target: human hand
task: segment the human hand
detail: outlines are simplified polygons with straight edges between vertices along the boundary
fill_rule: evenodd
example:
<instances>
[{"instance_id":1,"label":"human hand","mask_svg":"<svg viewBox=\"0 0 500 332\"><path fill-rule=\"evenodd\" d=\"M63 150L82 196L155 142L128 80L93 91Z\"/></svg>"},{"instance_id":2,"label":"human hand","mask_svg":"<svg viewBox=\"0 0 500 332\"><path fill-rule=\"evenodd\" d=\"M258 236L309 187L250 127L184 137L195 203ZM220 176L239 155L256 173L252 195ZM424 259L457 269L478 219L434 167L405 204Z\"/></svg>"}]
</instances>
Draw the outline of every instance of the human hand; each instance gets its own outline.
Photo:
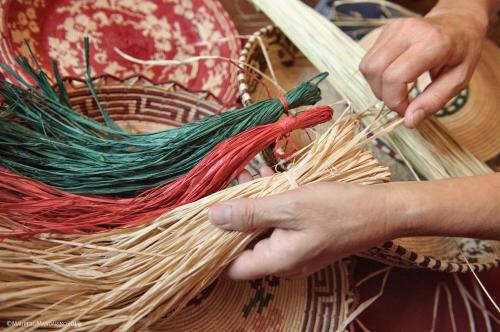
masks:
<instances>
[{"instance_id":1,"label":"human hand","mask_svg":"<svg viewBox=\"0 0 500 332\"><path fill-rule=\"evenodd\" d=\"M287 277L297 277L310 274L338 259L369 248L396 236L396 228L386 221L391 210L386 207L385 191L377 185L371 186L326 182L307 185L298 189L269 197L254 199L239 199L218 204L210 210L209 219L215 225L226 230L248 231L273 229L270 236L257 242L254 247L243 252L230 266L226 274L233 279L253 279L268 275Z\"/></svg>"},{"instance_id":2,"label":"human hand","mask_svg":"<svg viewBox=\"0 0 500 332\"><path fill-rule=\"evenodd\" d=\"M405 117L404 124L412 129L425 119L439 110L466 86L478 62L486 30L488 19L480 11L474 2L468 1L466 5L454 6L447 4L435 7L425 18L399 19L385 26L374 45L366 54L360 65L360 69L368 81L375 95L391 109ZM432 82L422 94L409 103L407 92L407 84L412 83L426 71L430 71Z\"/></svg>"}]
</instances>

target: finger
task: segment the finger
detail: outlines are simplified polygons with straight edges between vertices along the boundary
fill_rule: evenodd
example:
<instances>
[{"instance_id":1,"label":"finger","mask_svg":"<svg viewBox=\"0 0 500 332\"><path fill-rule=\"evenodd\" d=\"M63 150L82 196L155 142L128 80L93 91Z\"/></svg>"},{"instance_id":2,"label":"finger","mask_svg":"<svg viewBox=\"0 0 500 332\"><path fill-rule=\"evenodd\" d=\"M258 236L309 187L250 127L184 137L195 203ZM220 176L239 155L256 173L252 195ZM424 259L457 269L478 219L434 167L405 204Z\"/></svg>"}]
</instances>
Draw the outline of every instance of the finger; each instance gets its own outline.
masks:
<instances>
[{"instance_id":1,"label":"finger","mask_svg":"<svg viewBox=\"0 0 500 332\"><path fill-rule=\"evenodd\" d=\"M291 192L262 198L245 198L228 201L220 203L211 208L209 212L209 220L217 227L228 230L247 231L258 229L264 229L273 227L288 228L293 228L296 220L298 216L291 207L289 203L298 200L296 191Z\"/></svg>"},{"instance_id":2,"label":"finger","mask_svg":"<svg viewBox=\"0 0 500 332\"><path fill-rule=\"evenodd\" d=\"M365 56L369 57L374 53L376 52L389 41L394 38L394 33L393 26L394 28L394 23L387 23L389 24L385 25L377 38L370 48L366 52Z\"/></svg>"},{"instance_id":3,"label":"finger","mask_svg":"<svg viewBox=\"0 0 500 332\"><path fill-rule=\"evenodd\" d=\"M439 65L439 66L432 68L429 72L429 73L431 80L434 80L448 70L449 70L449 67L445 65Z\"/></svg>"},{"instance_id":4,"label":"finger","mask_svg":"<svg viewBox=\"0 0 500 332\"><path fill-rule=\"evenodd\" d=\"M253 179L252 175L246 170L243 170L238 177L238 183L240 183L240 184L252 181Z\"/></svg>"},{"instance_id":5,"label":"finger","mask_svg":"<svg viewBox=\"0 0 500 332\"><path fill-rule=\"evenodd\" d=\"M412 22L408 23L409 19L395 19L395 20L385 25L382 29L379 35L375 41L366 53L367 56L371 56L382 49L388 43L393 41L397 38L405 37L404 38L408 39L407 31L403 25L409 25L413 24Z\"/></svg>"},{"instance_id":6,"label":"finger","mask_svg":"<svg viewBox=\"0 0 500 332\"><path fill-rule=\"evenodd\" d=\"M273 175L274 173L273 169L271 167L267 166L264 166L259 169L261 170L259 170L262 177L268 177Z\"/></svg>"},{"instance_id":7,"label":"finger","mask_svg":"<svg viewBox=\"0 0 500 332\"><path fill-rule=\"evenodd\" d=\"M407 127L413 128L423 121L426 118L437 112L439 110L451 99L459 93L465 86L470 76L465 65L453 68L445 72L439 76L418 96L411 102L405 114L405 118L404 122Z\"/></svg>"},{"instance_id":8,"label":"finger","mask_svg":"<svg viewBox=\"0 0 500 332\"><path fill-rule=\"evenodd\" d=\"M300 247L300 243L296 237L299 236L296 232L285 230L275 230L275 232L280 232L278 236L274 233L270 237L257 242L255 246L251 249L245 250L229 267L226 273L229 278L237 280L246 280L255 279L270 275L276 275L287 274L291 267L296 266L298 256L290 253L290 250L285 247L295 244Z\"/></svg>"},{"instance_id":9,"label":"finger","mask_svg":"<svg viewBox=\"0 0 500 332\"><path fill-rule=\"evenodd\" d=\"M378 50L367 56L363 60L360 65L360 69L370 85L375 95L380 99L382 99L382 76L384 72L391 64L395 60L409 48L408 38L395 38L388 41L379 47Z\"/></svg>"},{"instance_id":10,"label":"finger","mask_svg":"<svg viewBox=\"0 0 500 332\"><path fill-rule=\"evenodd\" d=\"M272 264L274 264L273 254L270 248L271 239L267 238L258 242L253 249L247 249L234 261L231 264L225 273L228 278L235 280L251 280L260 278L272 274L273 268ZM261 248L258 250L255 248Z\"/></svg>"},{"instance_id":11,"label":"finger","mask_svg":"<svg viewBox=\"0 0 500 332\"><path fill-rule=\"evenodd\" d=\"M417 78L425 72L439 66L446 60L447 52L441 48L425 48L420 45L414 45L409 48L390 64L386 69L382 75L382 100L390 109L403 115L408 106L408 84L417 80Z\"/></svg>"}]
</instances>

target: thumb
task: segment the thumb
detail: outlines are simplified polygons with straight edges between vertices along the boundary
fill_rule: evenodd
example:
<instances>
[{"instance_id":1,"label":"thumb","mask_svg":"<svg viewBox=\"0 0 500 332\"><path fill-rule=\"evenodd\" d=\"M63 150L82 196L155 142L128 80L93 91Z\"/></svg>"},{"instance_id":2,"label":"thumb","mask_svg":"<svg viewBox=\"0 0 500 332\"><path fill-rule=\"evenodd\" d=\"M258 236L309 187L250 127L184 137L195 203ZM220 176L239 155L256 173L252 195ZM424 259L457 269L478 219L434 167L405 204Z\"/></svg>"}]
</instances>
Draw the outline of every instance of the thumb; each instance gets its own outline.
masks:
<instances>
[{"instance_id":1,"label":"thumb","mask_svg":"<svg viewBox=\"0 0 500 332\"><path fill-rule=\"evenodd\" d=\"M440 75L417 97L409 105L405 113L405 118L404 122L407 127L414 128L424 120L438 111L450 100L460 92L466 85L468 76L467 69L463 66L458 66Z\"/></svg>"},{"instance_id":2,"label":"thumb","mask_svg":"<svg viewBox=\"0 0 500 332\"><path fill-rule=\"evenodd\" d=\"M209 219L211 223L218 227L226 230L247 231L258 229L273 228L285 228L290 227L293 217L287 205L288 200L284 194L260 198L255 199L245 198L222 202L216 205L209 210Z\"/></svg>"}]
</instances>

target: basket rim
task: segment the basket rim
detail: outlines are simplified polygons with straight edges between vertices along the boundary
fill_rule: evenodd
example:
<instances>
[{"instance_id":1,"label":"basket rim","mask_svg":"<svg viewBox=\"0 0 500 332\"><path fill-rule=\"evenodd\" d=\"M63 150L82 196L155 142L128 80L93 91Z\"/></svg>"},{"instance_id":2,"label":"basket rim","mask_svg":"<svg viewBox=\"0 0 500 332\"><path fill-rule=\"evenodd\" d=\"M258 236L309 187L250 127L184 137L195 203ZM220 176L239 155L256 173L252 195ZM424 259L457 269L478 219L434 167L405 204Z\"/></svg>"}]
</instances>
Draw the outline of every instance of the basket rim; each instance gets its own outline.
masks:
<instances>
[{"instance_id":1,"label":"basket rim","mask_svg":"<svg viewBox=\"0 0 500 332\"><path fill-rule=\"evenodd\" d=\"M156 81L140 74L129 75L123 78L120 78L116 76L107 74L93 76L91 79L93 83L101 85L95 87L98 89L105 86L120 85L134 87L134 86L151 87L159 89L164 89L168 91L180 89L185 92L202 95L204 96L204 101L214 102L223 107L227 108L235 106L236 103L229 104L225 103L212 92L205 90L189 88L185 85L175 80ZM66 88L77 89L82 89L87 88L87 80L81 77L69 76L61 78ZM57 88L56 84L53 86Z\"/></svg>"},{"instance_id":2,"label":"basket rim","mask_svg":"<svg viewBox=\"0 0 500 332\"><path fill-rule=\"evenodd\" d=\"M249 58L250 53L250 49L255 45L255 41L263 35L269 33L280 31L279 28L272 24L269 24L253 33L248 39L244 45L240 54L238 61L241 63L247 63ZM252 97L248 91L247 76L243 70L239 69L238 70L237 78L238 82L238 88L240 99L243 105L247 106L253 103Z\"/></svg>"}]
</instances>

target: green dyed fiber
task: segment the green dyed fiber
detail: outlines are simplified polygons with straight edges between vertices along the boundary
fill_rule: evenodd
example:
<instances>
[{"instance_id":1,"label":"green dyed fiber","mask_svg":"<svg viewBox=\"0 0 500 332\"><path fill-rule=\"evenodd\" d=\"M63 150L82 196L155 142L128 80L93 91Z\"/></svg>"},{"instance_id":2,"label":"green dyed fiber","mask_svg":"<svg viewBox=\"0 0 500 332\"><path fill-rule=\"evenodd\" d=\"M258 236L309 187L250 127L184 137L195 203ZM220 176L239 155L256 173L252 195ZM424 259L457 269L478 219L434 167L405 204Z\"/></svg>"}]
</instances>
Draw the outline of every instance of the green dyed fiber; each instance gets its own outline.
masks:
<instances>
[{"instance_id":1,"label":"green dyed fiber","mask_svg":"<svg viewBox=\"0 0 500 332\"><path fill-rule=\"evenodd\" d=\"M284 111L284 107L278 99L268 99L243 108L213 115L175 129L145 134L133 134L119 128L109 117L99 104L90 77L90 67L87 60L87 80L88 86L105 120L104 124L95 121L73 110L68 102L68 98L55 64L56 90L33 56L34 68L25 57L18 58L18 63L35 82L35 86L30 85L7 66L0 64L3 69L16 78L18 85L4 81L0 83L0 94L7 102L0 107L0 165L20 174L43 182L71 193L127 196L164 183L189 171L219 143L249 128L277 121ZM318 85L328 74L324 73L300 85L284 95L290 109L305 105L313 105L322 98ZM86 40L86 52L88 52L88 40Z\"/></svg>"}]
</instances>

